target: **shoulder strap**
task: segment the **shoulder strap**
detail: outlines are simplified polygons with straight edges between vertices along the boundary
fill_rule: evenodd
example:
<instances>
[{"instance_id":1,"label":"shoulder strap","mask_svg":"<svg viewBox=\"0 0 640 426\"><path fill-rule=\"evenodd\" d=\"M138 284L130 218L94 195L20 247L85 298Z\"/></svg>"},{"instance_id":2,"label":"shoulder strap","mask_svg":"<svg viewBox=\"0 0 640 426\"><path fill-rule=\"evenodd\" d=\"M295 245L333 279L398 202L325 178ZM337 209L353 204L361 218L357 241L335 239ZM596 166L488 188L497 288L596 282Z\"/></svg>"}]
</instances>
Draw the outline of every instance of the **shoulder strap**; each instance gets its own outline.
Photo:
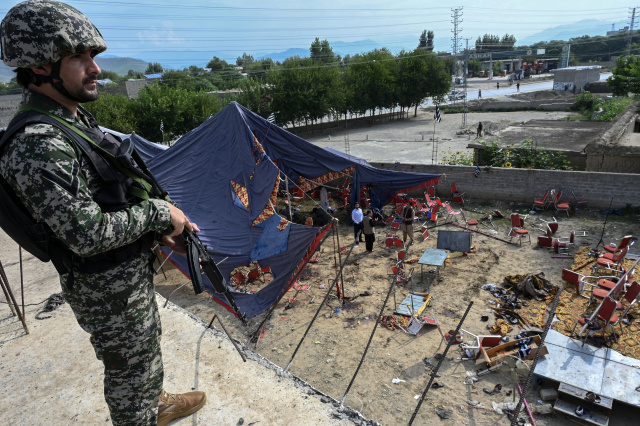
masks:
<instances>
[{"instance_id":1,"label":"shoulder strap","mask_svg":"<svg viewBox=\"0 0 640 426\"><path fill-rule=\"evenodd\" d=\"M140 188L131 187L129 189L131 193L141 199L150 199L149 195L152 190L151 184L137 173L128 167L124 167L117 159L114 154L104 149L77 127L71 125L66 121L49 113L46 111L30 105L24 105L20 108L20 112L25 114L24 120L20 120L22 126L33 123L44 123L52 125L64 132L93 164L95 169L100 170L100 168L95 165L101 158L106 160L121 172L139 184ZM20 128L21 127L17 127L14 132ZM1 150L2 143L0 143Z\"/></svg>"}]
</instances>

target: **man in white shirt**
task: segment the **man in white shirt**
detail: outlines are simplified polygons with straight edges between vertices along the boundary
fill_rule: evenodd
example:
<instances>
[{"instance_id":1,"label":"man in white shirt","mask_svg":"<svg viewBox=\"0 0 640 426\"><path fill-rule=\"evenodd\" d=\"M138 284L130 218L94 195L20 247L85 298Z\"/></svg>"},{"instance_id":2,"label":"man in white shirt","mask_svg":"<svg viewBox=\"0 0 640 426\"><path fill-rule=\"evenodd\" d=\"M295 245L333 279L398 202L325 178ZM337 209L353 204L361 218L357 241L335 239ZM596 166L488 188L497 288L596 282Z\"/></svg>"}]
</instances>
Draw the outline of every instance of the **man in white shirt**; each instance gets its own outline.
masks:
<instances>
[{"instance_id":1,"label":"man in white shirt","mask_svg":"<svg viewBox=\"0 0 640 426\"><path fill-rule=\"evenodd\" d=\"M363 213L358 203L356 202L352 211L351 218L353 223L354 229L354 237L355 245L358 245L358 242L363 242L362 236L363 228Z\"/></svg>"}]
</instances>

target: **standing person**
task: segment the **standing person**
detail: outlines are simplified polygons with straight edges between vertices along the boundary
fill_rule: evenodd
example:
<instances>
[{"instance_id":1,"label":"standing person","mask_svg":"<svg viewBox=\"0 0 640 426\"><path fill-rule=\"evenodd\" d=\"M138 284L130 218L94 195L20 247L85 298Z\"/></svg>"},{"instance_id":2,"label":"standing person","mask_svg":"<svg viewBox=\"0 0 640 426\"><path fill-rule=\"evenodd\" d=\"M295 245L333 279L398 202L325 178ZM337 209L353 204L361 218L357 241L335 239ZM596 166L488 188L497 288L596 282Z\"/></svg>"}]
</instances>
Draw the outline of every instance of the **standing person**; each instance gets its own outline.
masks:
<instances>
[{"instance_id":1,"label":"standing person","mask_svg":"<svg viewBox=\"0 0 640 426\"><path fill-rule=\"evenodd\" d=\"M206 395L199 391L176 395L163 391L163 368L160 342L161 324L154 291L151 248L156 238L172 249L181 250L178 239L184 228L198 232L197 226L189 221L183 212L164 200L149 198L134 193L131 177L120 171L112 154L118 149L120 141L102 132L93 116L78 104L98 99L96 79L101 70L93 60L96 55L106 50L107 46L101 34L85 15L69 5L49 0L30 0L18 4L8 11L0 26L1 58L7 66L16 67L17 81L23 88L23 104L10 124L0 151L0 181L3 198L0 218L6 232L7 211L25 210L42 238L36 240L31 229L18 227L7 232L19 242L38 247L50 257L59 274L63 295L71 307L80 326L88 333L97 358L104 364L104 393L113 425L164 425L173 419L193 413L205 404ZM104 150L95 148L98 142Z\"/></svg>"},{"instance_id":2,"label":"standing person","mask_svg":"<svg viewBox=\"0 0 640 426\"><path fill-rule=\"evenodd\" d=\"M483 127L483 126L481 122L480 121L477 128L477 132L476 139L480 137L482 137Z\"/></svg>"},{"instance_id":3,"label":"standing person","mask_svg":"<svg viewBox=\"0 0 640 426\"><path fill-rule=\"evenodd\" d=\"M496 82L497 88L498 90L499 88L499 82L500 81Z\"/></svg>"},{"instance_id":4,"label":"standing person","mask_svg":"<svg viewBox=\"0 0 640 426\"><path fill-rule=\"evenodd\" d=\"M482 92L480 88L478 91L478 99L481 99L482 97Z\"/></svg>"},{"instance_id":5,"label":"standing person","mask_svg":"<svg viewBox=\"0 0 640 426\"><path fill-rule=\"evenodd\" d=\"M362 237L363 223L363 213L360 208L359 203L355 202L354 205L354 209L352 210L351 217L353 223L354 229L354 240L356 247L359 242L363 242Z\"/></svg>"},{"instance_id":6,"label":"standing person","mask_svg":"<svg viewBox=\"0 0 640 426\"><path fill-rule=\"evenodd\" d=\"M375 241L375 237L374 222L373 215L371 210L367 210L366 215L363 221L363 231L365 238L365 243L366 251L370 253L374 251L373 248L373 244Z\"/></svg>"},{"instance_id":7,"label":"standing person","mask_svg":"<svg viewBox=\"0 0 640 426\"><path fill-rule=\"evenodd\" d=\"M413 228L413 224L415 217L415 213L411 200L405 206L402 211L403 227L403 243L405 243L406 245L407 235L413 243L413 235L414 231Z\"/></svg>"},{"instance_id":8,"label":"standing person","mask_svg":"<svg viewBox=\"0 0 640 426\"><path fill-rule=\"evenodd\" d=\"M516 83L517 91L518 92L519 92L520 84L519 82Z\"/></svg>"}]
</instances>

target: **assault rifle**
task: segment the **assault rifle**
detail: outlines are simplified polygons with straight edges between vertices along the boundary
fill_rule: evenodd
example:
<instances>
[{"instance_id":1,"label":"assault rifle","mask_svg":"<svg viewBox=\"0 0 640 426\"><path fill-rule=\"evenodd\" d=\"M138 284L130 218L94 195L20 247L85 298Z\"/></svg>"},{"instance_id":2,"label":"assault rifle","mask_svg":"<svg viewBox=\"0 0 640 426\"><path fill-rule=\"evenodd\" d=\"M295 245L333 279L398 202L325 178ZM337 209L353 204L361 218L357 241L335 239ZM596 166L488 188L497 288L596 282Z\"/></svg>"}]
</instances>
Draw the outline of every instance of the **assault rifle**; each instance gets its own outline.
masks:
<instances>
[{"instance_id":1,"label":"assault rifle","mask_svg":"<svg viewBox=\"0 0 640 426\"><path fill-rule=\"evenodd\" d=\"M202 273L206 275L216 292L223 295L239 319L247 326L246 315L240 311L228 287L227 282L204 245L195 232L189 230L185 227L181 235L186 247L189 274L196 294L202 293L205 289ZM128 170L151 185L153 195L177 206L169 197L167 192L162 188L137 151L132 141L130 138L123 140L116 157L119 163Z\"/></svg>"}]
</instances>

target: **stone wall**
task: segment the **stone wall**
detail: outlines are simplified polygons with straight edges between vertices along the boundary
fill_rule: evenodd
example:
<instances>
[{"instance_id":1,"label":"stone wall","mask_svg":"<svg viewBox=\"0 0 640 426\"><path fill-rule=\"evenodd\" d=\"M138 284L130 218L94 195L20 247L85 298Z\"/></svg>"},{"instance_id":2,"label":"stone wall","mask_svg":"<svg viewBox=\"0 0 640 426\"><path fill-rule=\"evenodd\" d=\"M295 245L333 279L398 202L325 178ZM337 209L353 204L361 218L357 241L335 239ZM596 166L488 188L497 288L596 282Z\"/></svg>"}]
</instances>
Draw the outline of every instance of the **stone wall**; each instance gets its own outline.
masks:
<instances>
[{"instance_id":1,"label":"stone wall","mask_svg":"<svg viewBox=\"0 0 640 426\"><path fill-rule=\"evenodd\" d=\"M637 112L640 102L634 102L615 118L610 128L595 140L586 146L585 151L587 158L586 170L601 172L609 172L616 173L622 171L629 173L640 173L640 147L635 144L628 144L622 143L624 138L625 132L629 131L633 132L635 121L638 116Z\"/></svg>"},{"instance_id":2,"label":"stone wall","mask_svg":"<svg viewBox=\"0 0 640 426\"><path fill-rule=\"evenodd\" d=\"M310 136L314 134L321 134L326 132L337 131L366 127L387 122L394 120L399 120L401 116L399 112L394 112L396 113L378 114L373 117L367 116L348 119L346 124L344 118L337 121L327 121L313 125L292 127L283 127L289 132L301 137ZM405 111L405 118L409 112Z\"/></svg>"},{"instance_id":3,"label":"stone wall","mask_svg":"<svg viewBox=\"0 0 640 426\"><path fill-rule=\"evenodd\" d=\"M393 170L444 175L436 189L438 196L445 200L451 200L450 183L456 183L458 190L465 193L465 200L491 202L500 201L507 204L511 202L529 204L536 197L542 196L547 189L553 188L563 191L562 200L574 201L571 193L572 189L578 197L588 199L588 207L601 208L608 208L613 197L613 208L623 208L628 204L634 207L640 207L640 190L638 185L639 179L638 175L625 173L610 173L494 168L490 172L481 171L478 178L474 177L475 167L461 166L420 165L400 164L396 168L394 163L370 163L374 167Z\"/></svg>"},{"instance_id":4,"label":"stone wall","mask_svg":"<svg viewBox=\"0 0 640 426\"><path fill-rule=\"evenodd\" d=\"M7 126L17 111L20 105L22 98L22 94L15 94L11 95L6 95L0 96L0 128L3 128Z\"/></svg>"}]
</instances>

